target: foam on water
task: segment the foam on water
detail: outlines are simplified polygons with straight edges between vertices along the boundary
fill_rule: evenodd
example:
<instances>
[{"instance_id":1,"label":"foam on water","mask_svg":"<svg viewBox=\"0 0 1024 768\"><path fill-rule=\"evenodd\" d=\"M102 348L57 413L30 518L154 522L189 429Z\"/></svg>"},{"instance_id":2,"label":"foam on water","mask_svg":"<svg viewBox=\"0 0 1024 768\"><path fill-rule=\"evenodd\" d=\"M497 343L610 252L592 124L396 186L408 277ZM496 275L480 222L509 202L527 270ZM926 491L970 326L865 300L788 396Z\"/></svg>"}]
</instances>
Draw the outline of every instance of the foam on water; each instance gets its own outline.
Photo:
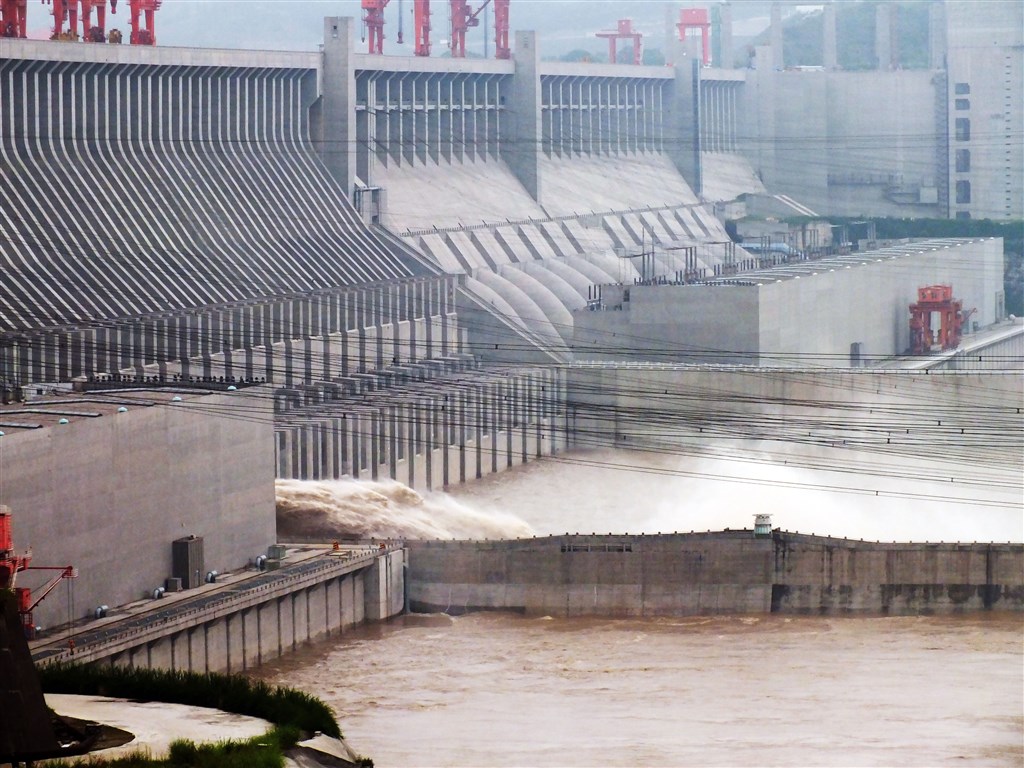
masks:
<instances>
[{"instance_id":1,"label":"foam on water","mask_svg":"<svg viewBox=\"0 0 1024 768\"><path fill-rule=\"evenodd\" d=\"M479 511L444 494L432 493L423 495L396 481L371 482L350 480L314 481L279 479L276 483L276 501L279 536L283 539L291 537L315 537L349 539L387 538L414 539L430 538L447 539L514 538L533 535L533 531L527 523L510 513Z\"/></svg>"}]
</instances>

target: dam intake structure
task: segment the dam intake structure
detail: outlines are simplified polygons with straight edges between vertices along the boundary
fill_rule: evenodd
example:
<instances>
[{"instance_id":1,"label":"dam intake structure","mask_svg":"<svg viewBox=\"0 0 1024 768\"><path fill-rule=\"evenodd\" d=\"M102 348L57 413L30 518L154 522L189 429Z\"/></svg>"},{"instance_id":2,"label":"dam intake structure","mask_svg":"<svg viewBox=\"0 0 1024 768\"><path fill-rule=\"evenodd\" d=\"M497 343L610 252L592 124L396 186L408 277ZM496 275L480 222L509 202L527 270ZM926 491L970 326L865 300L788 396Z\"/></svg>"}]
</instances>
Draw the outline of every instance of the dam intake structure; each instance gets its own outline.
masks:
<instances>
[{"instance_id":1,"label":"dam intake structure","mask_svg":"<svg viewBox=\"0 0 1024 768\"><path fill-rule=\"evenodd\" d=\"M568 535L504 541L428 541L407 543L409 564L406 580L409 606L415 612L463 613L484 610L516 611L530 615L626 617L681 616L699 614L766 613L832 615L924 615L996 610L1024 612L1024 544L878 543L777 531L761 537L748 530L704 533L641 535Z\"/></svg>"}]
</instances>

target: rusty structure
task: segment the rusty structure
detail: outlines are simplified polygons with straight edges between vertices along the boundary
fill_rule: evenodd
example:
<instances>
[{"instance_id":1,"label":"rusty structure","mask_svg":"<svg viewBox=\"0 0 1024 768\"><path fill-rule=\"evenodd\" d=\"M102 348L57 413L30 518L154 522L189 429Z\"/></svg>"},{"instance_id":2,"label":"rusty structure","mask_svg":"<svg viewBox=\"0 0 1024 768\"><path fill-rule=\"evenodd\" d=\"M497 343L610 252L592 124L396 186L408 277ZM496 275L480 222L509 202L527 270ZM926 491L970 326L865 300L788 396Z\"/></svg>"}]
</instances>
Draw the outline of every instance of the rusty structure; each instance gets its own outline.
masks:
<instances>
[{"instance_id":1,"label":"rusty structure","mask_svg":"<svg viewBox=\"0 0 1024 768\"><path fill-rule=\"evenodd\" d=\"M974 313L973 309L964 312L961 301L954 298L952 285L934 285L918 289L918 301L910 306L911 353L915 355L923 355L931 353L937 345L940 350L951 350L959 346L966 321ZM938 316L938 327L933 328L933 321Z\"/></svg>"}]
</instances>

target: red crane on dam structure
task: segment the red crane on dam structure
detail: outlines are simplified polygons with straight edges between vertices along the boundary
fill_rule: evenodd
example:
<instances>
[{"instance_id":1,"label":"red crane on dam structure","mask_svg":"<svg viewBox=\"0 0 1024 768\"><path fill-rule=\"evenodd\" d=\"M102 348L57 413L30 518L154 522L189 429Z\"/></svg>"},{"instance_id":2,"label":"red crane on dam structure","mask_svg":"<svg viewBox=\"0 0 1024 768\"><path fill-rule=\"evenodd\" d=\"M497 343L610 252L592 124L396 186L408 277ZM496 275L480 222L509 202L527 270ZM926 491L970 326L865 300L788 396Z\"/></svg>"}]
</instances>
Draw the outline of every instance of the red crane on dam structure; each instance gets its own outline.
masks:
<instances>
[{"instance_id":1,"label":"red crane on dam structure","mask_svg":"<svg viewBox=\"0 0 1024 768\"><path fill-rule=\"evenodd\" d=\"M453 58L464 58L466 54L466 33L468 29L479 26L481 13L493 2L495 17L495 57L499 59L510 59L510 51L508 42L509 22L509 0L486 0L474 11L467 0L450 0L450 31L449 48Z\"/></svg>"},{"instance_id":2,"label":"red crane on dam structure","mask_svg":"<svg viewBox=\"0 0 1024 768\"><path fill-rule=\"evenodd\" d=\"M937 344L941 350L955 349L960 343L964 326L975 309L964 312L962 308L962 301L953 297L953 289L951 285L934 285L918 289L918 301L910 306L911 353L915 355L929 354ZM933 315L938 315L938 328L933 331Z\"/></svg>"},{"instance_id":3,"label":"red crane on dam structure","mask_svg":"<svg viewBox=\"0 0 1024 768\"><path fill-rule=\"evenodd\" d=\"M702 62L706 67L711 64L710 45L710 35L711 25L707 9L703 8L685 8L680 10L680 22L676 25L680 41L685 43L691 30L699 30L701 38Z\"/></svg>"},{"instance_id":4,"label":"red crane on dam structure","mask_svg":"<svg viewBox=\"0 0 1024 768\"><path fill-rule=\"evenodd\" d=\"M608 39L609 43L609 63L617 63L617 44L619 40L631 40L633 47L633 65L639 65L642 60L642 33L632 28L632 19L619 19L615 30L597 32L596 37Z\"/></svg>"},{"instance_id":5,"label":"red crane on dam structure","mask_svg":"<svg viewBox=\"0 0 1024 768\"><path fill-rule=\"evenodd\" d=\"M464 58L466 54L466 32L480 25L480 13L493 4L495 18L494 27L495 57L499 59L509 59L511 55L509 44L509 9L511 0L485 0L474 10L468 0L449 0L449 50L453 58ZM384 13L391 0L360 0L363 12L364 38L368 43L368 54L383 54L383 49L385 18ZM431 13L430 0L413 0L414 55L422 57L431 56ZM402 24L403 16L400 0L399 5L399 28L397 40L400 45L405 41Z\"/></svg>"},{"instance_id":6,"label":"red crane on dam structure","mask_svg":"<svg viewBox=\"0 0 1024 768\"><path fill-rule=\"evenodd\" d=\"M43 0L52 6L53 23L50 40L121 43L122 33L115 29L108 34L106 28L107 0ZM161 6L163 0L127 0L129 5L131 30L129 42L135 45L155 45L155 13ZM0 0L0 37L27 38L27 0ZM110 0L110 12L116 14L117 0ZM78 20L82 22L81 37L79 37ZM96 24L92 23L94 9L96 13Z\"/></svg>"},{"instance_id":7,"label":"red crane on dam structure","mask_svg":"<svg viewBox=\"0 0 1024 768\"><path fill-rule=\"evenodd\" d=\"M32 554L30 550L19 556L14 549L12 530L12 516L8 507L0 505L0 590L5 589L13 590L17 612L20 616L26 636L30 638L34 636L35 628L32 612L62 580L77 578L78 572L73 566L31 566ZM43 570L60 571L46 585L34 593L30 588L16 586L18 573L29 570Z\"/></svg>"}]
</instances>

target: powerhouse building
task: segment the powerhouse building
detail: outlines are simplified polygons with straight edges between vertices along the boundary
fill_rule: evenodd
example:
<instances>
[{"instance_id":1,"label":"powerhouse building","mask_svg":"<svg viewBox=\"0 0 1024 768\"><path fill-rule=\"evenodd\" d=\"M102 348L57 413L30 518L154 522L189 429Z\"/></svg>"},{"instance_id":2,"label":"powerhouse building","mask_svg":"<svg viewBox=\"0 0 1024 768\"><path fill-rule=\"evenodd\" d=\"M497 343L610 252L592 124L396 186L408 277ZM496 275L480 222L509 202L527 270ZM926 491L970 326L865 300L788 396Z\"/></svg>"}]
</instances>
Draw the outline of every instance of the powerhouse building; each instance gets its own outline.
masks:
<instances>
[{"instance_id":1,"label":"powerhouse building","mask_svg":"<svg viewBox=\"0 0 1024 768\"><path fill-rule=\"evenodd\" d=\"M635 284L675 283L714 306L690 316L713 347L736 329L716 331L714 317L730 316L714 279L765 283L740 299L776 324L769 338L764 321L751 354L772 347L827 349L846 368L855 341L875 356L900 354L912 289L950 278L968 292L979 327L1001 320L998 241L956 245L957 271L937 256L899 260L902 291L882 296L838 267L817 282L757 272L776 265L732 243L722 218L725 207L745 195L765 198L794 215L835 214L1020 217L1020 5L994 2L981 25L971 3L947 3L934 10L933 62L921 71L786 71L775 57L781 42L758 51L754 68L705 67L682 45L670 67L547 62L536 34L517 32L511 61L386 57L356 53L352 19L325 19L323 50L304 54L0 40L0 341L2 502L15 509L16 535L48 563L79 565L78 608L137 599L170 575L173 539L202 535L213 568L241 568L274 540L273 478L390 478L428 489L464 482L561 449L575 441L572 377L580 322L600 322L594 297ZM872 298L873 336L801 335L790 302L835 315L853 295ZM43 606L40 623L55 624L62 609ZM995 147L995 134L1019 139L1009 148ZM1002 81L984 75L998 58ZM673 299L667 312L690 313Z\"/></svg>"}]
</instances>

